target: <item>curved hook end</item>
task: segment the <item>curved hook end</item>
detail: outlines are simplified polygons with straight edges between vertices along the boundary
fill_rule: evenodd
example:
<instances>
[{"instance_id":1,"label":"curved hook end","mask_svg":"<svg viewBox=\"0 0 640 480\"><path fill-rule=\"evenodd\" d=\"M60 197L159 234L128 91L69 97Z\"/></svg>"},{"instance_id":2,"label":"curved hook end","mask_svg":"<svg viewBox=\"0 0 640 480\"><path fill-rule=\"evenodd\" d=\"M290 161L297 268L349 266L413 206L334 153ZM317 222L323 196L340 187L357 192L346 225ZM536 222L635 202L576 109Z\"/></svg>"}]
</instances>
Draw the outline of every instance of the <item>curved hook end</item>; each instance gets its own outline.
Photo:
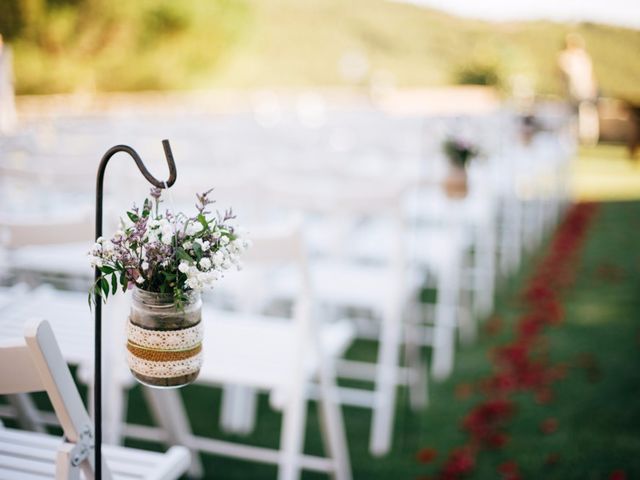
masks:
<instances>
[{"instance_id":1,"label":"curved hook end","mask_svg":"<svg viewBox=\"0 0 640 480\"><path fill-rule=\"evenodd\" d=\"M169 141L168 139L163 139L162 143L169 170L169 179L164 183L163 187L169 188L175 183L177 175L176 167Z\"/></svg>"}]
</instances>

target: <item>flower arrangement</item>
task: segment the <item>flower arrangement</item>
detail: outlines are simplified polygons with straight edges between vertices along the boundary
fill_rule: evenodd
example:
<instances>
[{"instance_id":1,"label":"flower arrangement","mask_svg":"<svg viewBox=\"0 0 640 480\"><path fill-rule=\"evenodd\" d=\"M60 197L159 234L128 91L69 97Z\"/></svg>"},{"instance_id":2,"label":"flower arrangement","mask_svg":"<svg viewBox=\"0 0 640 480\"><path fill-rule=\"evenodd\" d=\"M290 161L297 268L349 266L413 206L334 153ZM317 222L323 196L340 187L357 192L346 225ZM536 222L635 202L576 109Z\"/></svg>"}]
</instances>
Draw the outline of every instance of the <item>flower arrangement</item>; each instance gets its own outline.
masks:
<instances>
[{"instance_id":1,"label":"flower arrangement","mask_svg":"<svg viewBox=\"0 0 640 480\"><path fill-rule=\"evenodd\" d=\"M449 137L443 142L443 150L445 154L454 166L464 169L470 160L478 155L479 153L478 149L471 143L461 138Z\"/></svg>"},{"instance_id":2,"label":"flower arrangement","mask_svg":"<svg viewBox=\"0 0 640 480\"><path fill-rule=\"evenodd\" d=\"M241 237L230 221L235 218L230 210L213 215L206 208L214 202L209 197L211 190L197 195L196 214L190 217L182 213L173 213L168 210L161 212L161 189L153 188L140 209L134 205L121 220L121 228L109 239L99 238L89 253L89 262L101 272L90 292L90 301L94 293L106 300L120 288L124 291L135 286L145 291L173 295L174 302L179 306L185 302L191 292L199 292L212 287L223 275L225 271L233 267L240 268L240 257L249 245L249 241Z\"/></svg>"}]
</instances>

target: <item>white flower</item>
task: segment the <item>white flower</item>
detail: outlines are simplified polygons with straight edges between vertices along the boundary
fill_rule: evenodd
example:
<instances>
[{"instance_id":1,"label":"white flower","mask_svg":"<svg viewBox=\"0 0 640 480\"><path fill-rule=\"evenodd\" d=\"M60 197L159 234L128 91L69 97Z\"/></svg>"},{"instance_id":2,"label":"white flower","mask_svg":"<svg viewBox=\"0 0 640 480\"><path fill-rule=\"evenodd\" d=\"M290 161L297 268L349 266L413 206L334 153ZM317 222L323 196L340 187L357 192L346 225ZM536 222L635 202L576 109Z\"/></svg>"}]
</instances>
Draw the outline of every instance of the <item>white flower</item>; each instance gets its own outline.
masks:
<instances>
[{"instance_id":1,"label":"white flower","mask_svg":"<svg viewBox=\"0 0 640 480\"><path fill-rule=\"evenodd\" d=\"M148 240L151 244L158 241L158 234L156 230L147 230L145 233L144 238Z\"/></svg>"},{"instance_id":2,"label":"white flower","mask_svg":"<svg viewBox=\"0 0 640 480\"><path fill-rule=\"evenodd\" d=\"M217 267L221 265L223 263L224 259L224 255L221 251L217 251L211 258L212 261L214 266Z\"/></svg>"},{"instance_id":3,"label":"white flower","mask_svg":"<svg viewBox=\"0 0 640 480\"><path fill-rule=\"evenodd\" d=\"M221 245L226 246L228 243L229 245L229 238L226 236L222 236L219 241Z\"/></svg>"},{"instance_id":4,"label":"white flower","mask_svg":"<svg viewBox=\"0 0 640 480\"><path fill-rule=\"evenodd\" d=\"M205 271L210 269L212 265L211 261L209 258L205 257L200 260L199 264L202 269L205 270Z\"/></svg>"},{"instance_id":5,"label":"white flower","mask_svg":"<svg viewBox=\"0 0 640 480\"><path fill-rule=\"evenodd\" d=\"M140 276L136 279L136 283L140 284L144 283L145 280L144 279L142 276Z\"/></svg>"},{"instance_id":6,"label":"white flower","mask_svg":"<svg viewBox=\"0 0 640 480\"><path fill-rule=\"evenodd\" d=\"M198 268L195 266L194 265L190 265L187 272L187 276L192 277L197 276L199 272Z\"/></svg>"},{"instance_id":7,"label":"white flower","mask_svg":"<svg viewBox=\"0 0 640 480\"><path fill-rule=\"evenodd\" d=\"M188 262L183 260L184 261L181 261L178 267L178 270L182 273L187 273L189 270L189 264Z\"/></svg>"},{"instance_id":8,"label":"white flower","mask_svg":"<svg viewBox=\"0 0 640 480\"><path fill-rule=\"evenodd\" d=\"M147 261L143 261L141 265L142 270L147 271L149 267L149 263Z\"/></svg>"},{"instance_id":9,"label":"white flower","mask_svg":"<svg viewBox=\"0 0 640 480\"><path fill-rule=\"evenodd\" d=\"M184 241L182 245L185 250L188 250L192 248L192 242L188 241Z\"/></svg>"},{"instance_id":10,"label":"white flower","mask_svg":"<svg viewBox=\"0 0 640 480\"><path fill-rule=\"evenodd\" d=\"M187 226L185 231L186 235L190 236L194 235L202 230L203 228L202 224L194 222L190 222Z\"/></svg>"},{"instance_id":11,"label":"white flower","mask_svg":"<svg viewBox=\"0 0 640 480\"><path fill-rule=\"evenodd\" d=\"M162 243L166 245L170 245L172 243L173 239L173 231L171 230L167 231L163 230L161 235L162 237Z\"/></svg>"},{"instance_id":12,"label":"white flower","mask_svg":"<svg viewBox=\"0 0 640 480\"><path fill-rule=\"evenodd\" d=\"M88 257L90 264L92 268L98 267L102 267L103 265L103 261L100 257L90 254L89 253Z\"/></svg>"}]
</instances>

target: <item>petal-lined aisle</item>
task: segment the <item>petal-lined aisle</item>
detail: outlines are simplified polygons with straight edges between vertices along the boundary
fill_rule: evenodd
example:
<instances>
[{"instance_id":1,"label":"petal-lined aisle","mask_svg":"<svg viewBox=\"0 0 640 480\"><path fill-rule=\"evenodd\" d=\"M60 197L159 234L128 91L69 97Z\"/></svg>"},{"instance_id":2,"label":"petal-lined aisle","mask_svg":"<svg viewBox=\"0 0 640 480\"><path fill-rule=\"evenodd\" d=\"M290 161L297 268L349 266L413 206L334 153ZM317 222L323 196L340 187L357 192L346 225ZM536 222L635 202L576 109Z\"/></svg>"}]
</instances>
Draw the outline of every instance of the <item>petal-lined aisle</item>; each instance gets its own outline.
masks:
<instances>
[{"instance_id":1,"label":"petal-lined aisle","mask_svg":"<svg viewBox=\"0 0 640 480\"><path fill-rule=\"evenodd\" d=\"M636 478L640 464L631 452L637 447L638 409L634 400L640 384L634 368L639 358L637 316L640 303L634 294L638 284L638 245L633 239L640 206L630 203L601 206L582 204L572 208L513 306L502 312L504 316L514 315L512 328L503 326L511 320L495 318L487 324L486 334L496 340L488 350L492 370L483 378L457 384L455 395L464 406L457 421L462 434L455 445L441 451L436 437L418 452L417 460L425 465L423 478L497 478L513 480L523 478Z\"/></svg>"}]
</instances>

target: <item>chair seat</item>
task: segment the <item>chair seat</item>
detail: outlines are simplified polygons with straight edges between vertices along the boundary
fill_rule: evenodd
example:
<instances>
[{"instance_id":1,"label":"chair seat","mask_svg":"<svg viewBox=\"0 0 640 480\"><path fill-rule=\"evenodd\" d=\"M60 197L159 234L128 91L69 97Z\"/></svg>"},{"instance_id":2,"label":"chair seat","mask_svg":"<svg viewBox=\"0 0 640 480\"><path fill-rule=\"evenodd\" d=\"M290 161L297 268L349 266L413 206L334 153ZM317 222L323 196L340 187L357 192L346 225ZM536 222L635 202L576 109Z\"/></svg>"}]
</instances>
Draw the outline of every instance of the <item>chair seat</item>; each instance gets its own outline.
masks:
<instances>
[{"instance_id":1,"label":"chair seat","mask_svg":"<svg viewBox=\"0 0 640 480\"><path fill-rule=\"evenodd\" d=\"M27 246L11 250L9 268L15 271L33 272L42 274L91 279L93 273L86 256L91 245L86 242L75 243Z\"/></svg>"},{"instance_id":2,"label":"chair seat","mask_svg":"<svg viewBox=\"0 0 640 480\"><path fill-rule=\"evenodd\" d=\"M205 323L204 346L204 363L198 381L217 385L226 383L245 385L270 390L285 387L291 378L295 363L298 335L291 319L250 315L209 309L205 307L202 315ZM321 345L328 358L340 357L351 343L355 333L354 328L348 320L323 325L321 331ZM316 371L318 359L310 353L307 357L307 367L310 377Z\"/></svg>"},{"instance_id":3,"label":"chair seat","mask_svg":"<svg viewBox=\"0 0 640 480\"><path fill-rule=\"evenodd\" d=\"M18 337L22 335L25 319L37 317L46 317L50 323L58 340L62 352L68 363L77 364L91 362L93 357L93 319L87 303L87 294L78 292L60 291L44 287L30 292L25 292L14 296L11 303L2 308L2 316L0 316L0 338Z\"/></svg>"},{"instance_id":4,"label":"chair seat","mask_svg":"<svg viewBox=\"0 0 640 480\"><path fill-rule=\"evenodd\" d=\"M0 427L0 478L14 480L42 480L55 478L55 465L57 450L62 442L62 438L46 434L18 430ZM166 454L136 449L107 445L103 445L103 452L106 462L112 473L114 479L121 480L148 479L160 480L166 478L176 478L187 469L190 462L190 455L186 448L178 446L171 447Z\"/></svg>"},{"instance_id":5,"label":"chair seat","mask_svg":"<svg viewBox=\"0 0 640 480\"><path fill-rule=\"evenodd\" d=\"M471 247L468 235L464 236L456 229L444 226L427 226L410 229L404 243L405 250L409 264L436 271L448 268L462 252ZM389 260L389 252L393 251L394 243L394 233L386 222L373 222L358 230L351 240L351 255L356 258L382 263Z\"/></svg>"}]
</instances>

